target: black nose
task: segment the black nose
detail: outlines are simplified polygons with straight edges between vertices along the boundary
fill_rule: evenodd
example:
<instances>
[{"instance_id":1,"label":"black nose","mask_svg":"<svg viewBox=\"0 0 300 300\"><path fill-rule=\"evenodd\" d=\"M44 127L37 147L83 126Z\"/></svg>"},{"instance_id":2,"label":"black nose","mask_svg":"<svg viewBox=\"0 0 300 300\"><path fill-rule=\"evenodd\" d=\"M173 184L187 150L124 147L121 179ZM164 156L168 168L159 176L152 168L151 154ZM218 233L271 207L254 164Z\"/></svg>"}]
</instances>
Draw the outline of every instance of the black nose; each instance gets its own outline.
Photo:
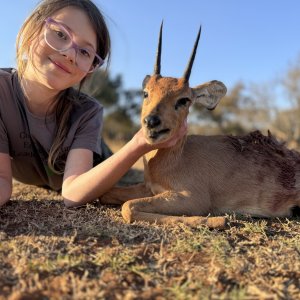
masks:
<instances>
[{"instance_id":1,"label":"black nose","mask_svg":"<svg viewBox=\"0 0 300 300\"><path fill-rule=\"evenodd\" d=\"M160 118L156 115L151 115L147 116L144 120L144 122L148 129L149 128L154 128L160 125L161 123Z\"/></svg>"}]
</instances>

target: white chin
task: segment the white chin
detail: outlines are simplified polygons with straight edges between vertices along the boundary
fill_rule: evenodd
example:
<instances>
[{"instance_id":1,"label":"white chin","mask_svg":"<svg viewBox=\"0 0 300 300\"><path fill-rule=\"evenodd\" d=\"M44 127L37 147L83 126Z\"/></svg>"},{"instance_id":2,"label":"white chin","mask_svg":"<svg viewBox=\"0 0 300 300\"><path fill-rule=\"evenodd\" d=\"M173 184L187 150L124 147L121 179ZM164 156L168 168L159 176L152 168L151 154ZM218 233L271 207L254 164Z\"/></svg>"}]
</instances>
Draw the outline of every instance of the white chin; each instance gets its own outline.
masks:
<instances>
[{"instance_id":1,"label":"white chin","mask_svg":"<svg viewBox=\"0 0 300 300\"><path fill-rule=\"evenodd\" d=\"M169 134L160 134L156 136L151 135L147 135L147 141L151 144L156 144L161 143L165 141L169 138Z\"/></svg>"}]
</instances>

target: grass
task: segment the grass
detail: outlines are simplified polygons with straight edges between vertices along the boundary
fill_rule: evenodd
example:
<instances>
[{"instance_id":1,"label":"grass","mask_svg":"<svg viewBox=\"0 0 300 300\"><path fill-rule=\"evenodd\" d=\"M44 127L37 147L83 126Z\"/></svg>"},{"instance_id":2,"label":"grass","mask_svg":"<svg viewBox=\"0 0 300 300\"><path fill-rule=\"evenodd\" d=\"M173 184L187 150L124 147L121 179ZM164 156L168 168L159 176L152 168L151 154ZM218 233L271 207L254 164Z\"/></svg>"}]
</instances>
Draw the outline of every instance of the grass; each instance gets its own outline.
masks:
<instances>
[{"instance_id":1,"label":"grass","mask_svg":"<svg viewBox=\"0 0 300 300\"><path fill-rule=\"evenodd\" d=\"M183 225L169 226L150 225L145 223L125 224L118 207L102 206L97 202L75 209L65 208L59 195L51 191L15 183L12 201L0 209L0 299L18 300L37 299L170 299L300 299L300 219L254 219L247 217L231 216L228 228L222 231L210 230L204 227L193 229Z\"/></svg>"}]
</instances>

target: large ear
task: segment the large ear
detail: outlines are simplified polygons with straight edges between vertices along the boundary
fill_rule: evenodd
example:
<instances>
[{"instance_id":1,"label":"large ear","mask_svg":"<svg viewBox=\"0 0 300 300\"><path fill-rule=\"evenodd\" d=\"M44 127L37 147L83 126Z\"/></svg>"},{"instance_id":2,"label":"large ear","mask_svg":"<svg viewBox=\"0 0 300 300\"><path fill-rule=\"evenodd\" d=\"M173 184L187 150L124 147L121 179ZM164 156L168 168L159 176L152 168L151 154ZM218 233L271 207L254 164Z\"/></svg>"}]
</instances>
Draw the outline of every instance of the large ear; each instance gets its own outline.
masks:
<instances>
[{"instance_id":1,"label":"large ear","mask_svg":"<svg viewBox=\"0 0 300 300\"><path fill-rule=\"evenodd\" d=\"M207 109L212 110L217 106L217 105L223 96L224 97L227 91L226 87L222 82L214 80L192 88L192 100L197 103L199 103L206 107Z\"/></svg>"}]
</instances>

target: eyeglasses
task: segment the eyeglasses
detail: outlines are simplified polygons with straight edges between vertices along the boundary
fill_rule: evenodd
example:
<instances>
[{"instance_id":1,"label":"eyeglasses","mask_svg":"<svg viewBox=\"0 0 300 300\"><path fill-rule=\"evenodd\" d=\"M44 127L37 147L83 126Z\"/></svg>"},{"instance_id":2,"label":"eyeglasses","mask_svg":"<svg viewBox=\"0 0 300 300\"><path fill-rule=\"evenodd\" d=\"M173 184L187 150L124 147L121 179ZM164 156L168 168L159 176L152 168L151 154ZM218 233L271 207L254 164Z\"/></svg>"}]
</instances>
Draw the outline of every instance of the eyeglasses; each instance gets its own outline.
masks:
<instances>
[{"instance_id":1,"label":"eyeglasses","mask_svg":"<svg viewBox=\"0 0 300 300\"><path fill-rule=\"evenodd\" d=\"M57 51L62 52L66 51L72 48L75 49L75 61L79 69L85 72L90 73L94 71L102 65L103 65L104 61L95 51L92 47L82 48L76 44L73 40L72 33L62 24L56 21L51 18L47 18L45 21L46 25L44 33L44 39L48 46Z\"/></svg>"}]
</instances>

